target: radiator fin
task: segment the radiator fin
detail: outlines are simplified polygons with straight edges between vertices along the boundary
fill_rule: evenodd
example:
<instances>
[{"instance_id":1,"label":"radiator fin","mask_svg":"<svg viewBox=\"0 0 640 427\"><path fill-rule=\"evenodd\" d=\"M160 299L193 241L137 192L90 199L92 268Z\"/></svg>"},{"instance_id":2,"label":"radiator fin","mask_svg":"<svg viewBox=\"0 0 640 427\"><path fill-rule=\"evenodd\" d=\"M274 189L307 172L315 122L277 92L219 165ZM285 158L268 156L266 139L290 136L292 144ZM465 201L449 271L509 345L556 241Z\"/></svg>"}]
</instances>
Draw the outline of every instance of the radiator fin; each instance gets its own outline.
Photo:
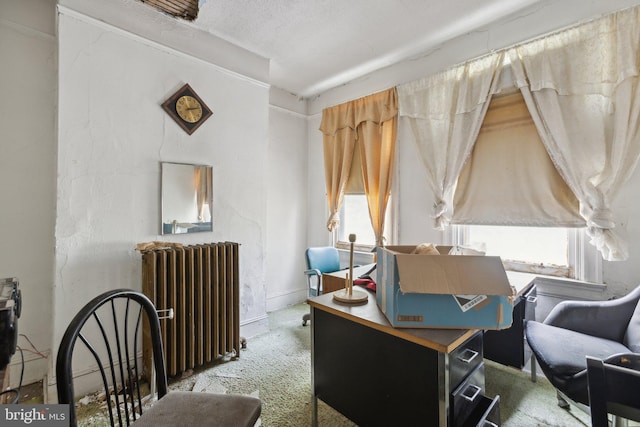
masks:
<instances>
[{"instance_id":1,"label":"radiator fin","mask_svg":"<svg viewBox=\"0 0 640 427\"><path fill-rule=\"evenodd\" d=\"M238 260L239 244L230 242L222 242L171 248L155 249L142 253L142 274L143 292L149 297L159 310L172 308L174 312L174 319L160 319L168 376L174 376L231 354L240 357L239 296L239 271ZM145 365L150 367L148 363L150 352L145 350Z\"/></svg>"}]
</instances>

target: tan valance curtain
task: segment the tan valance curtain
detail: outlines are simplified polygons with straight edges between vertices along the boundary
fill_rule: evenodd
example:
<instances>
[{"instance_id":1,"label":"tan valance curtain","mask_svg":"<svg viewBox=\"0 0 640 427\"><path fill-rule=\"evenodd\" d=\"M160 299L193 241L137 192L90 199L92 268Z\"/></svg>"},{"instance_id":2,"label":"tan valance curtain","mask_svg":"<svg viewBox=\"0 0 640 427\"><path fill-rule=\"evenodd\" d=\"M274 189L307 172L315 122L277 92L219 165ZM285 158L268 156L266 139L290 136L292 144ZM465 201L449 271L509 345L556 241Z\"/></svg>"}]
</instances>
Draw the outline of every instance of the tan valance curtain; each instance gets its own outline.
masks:
<instances>
[{"instance_id":1,"label":"tan valance curtain","mask_svg":"<svg viewBox=\"0 0 640 427\"><path fill-rule=\"evenodd\" d=\"M391 188L391 179L393 168L397 130L397 97L396 88L388 90L332 107L324 109L320 127L323 137L327 199L330 215L326 227L332 232L339 224L338 215L347 186L356 148L359 150L364 190L368 200L369 212L376 238L376 244L383 245L382 238L384 230L384 218Z\"/></svg>"},{"instance_id":2,"label":"tan valance curtain","mask_svg":"<svg viewBox=\"0 0 640 427\"><path fill-rule=\"evenodd\" d=\"M586 223L579 213L579 202L556 170L540 138L521 93L517 92L512 94L494 97L489 106L472 153L459 176L454 198L454 209L451 222L455 224L584 227Z\"/></svg>"}]
</instances>

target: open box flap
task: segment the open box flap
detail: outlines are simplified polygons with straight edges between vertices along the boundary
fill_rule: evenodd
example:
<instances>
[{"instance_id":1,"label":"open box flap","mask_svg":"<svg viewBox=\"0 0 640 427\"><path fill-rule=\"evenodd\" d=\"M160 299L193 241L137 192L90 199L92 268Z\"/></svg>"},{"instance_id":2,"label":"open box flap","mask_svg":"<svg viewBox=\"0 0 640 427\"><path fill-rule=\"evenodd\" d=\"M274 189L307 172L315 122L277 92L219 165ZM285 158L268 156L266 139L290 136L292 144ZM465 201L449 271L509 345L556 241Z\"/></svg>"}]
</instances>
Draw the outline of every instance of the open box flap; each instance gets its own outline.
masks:
<instances>
[{"instance_id":1,"label":"open box flap","mask_svg":"<svg viewBox=\"0 0 640 427\"><path fill-rule=\"evenodd\" d=\"M397 253L396 257L400 288L403 293L420 293L466 295L513 295L513 291L510 285L500 257L490 256L480 256L418 255Z\"/></svg>"}]
</instances>

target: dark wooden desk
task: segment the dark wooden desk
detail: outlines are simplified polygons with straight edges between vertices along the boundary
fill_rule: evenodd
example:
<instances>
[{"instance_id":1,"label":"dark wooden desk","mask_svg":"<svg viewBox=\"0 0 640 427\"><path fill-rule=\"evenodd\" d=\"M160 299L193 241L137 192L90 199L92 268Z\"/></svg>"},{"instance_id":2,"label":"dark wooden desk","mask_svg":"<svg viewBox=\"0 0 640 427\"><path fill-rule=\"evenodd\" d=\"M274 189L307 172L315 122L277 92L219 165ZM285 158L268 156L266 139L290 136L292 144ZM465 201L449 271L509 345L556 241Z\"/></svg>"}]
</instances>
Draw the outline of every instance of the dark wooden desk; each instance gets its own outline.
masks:
<instances>
[{"instance_id":1,"label":"dark wooden desk","mask_svg":"<svg viewBox=\"0 0 640 427\"><path fill-rule=\"evenodd\" d=\"M525 320L535 320L536 296L536 288L534 282L535 276L527 273L507 272L509 282L515 290L515 295L513 305L513 316L512 325L509 329L485 331L483 347L484 351L484 357L504 365L522 369L531 357L531 352L525 340L524 327ZM532 363L532 380L535 380L535 363Z\"/></svg>"},{"instance_id":2,"label":"dark wooden desk","mask_svg":"<svg viewBox=\"0 0 640 427\"><path fill-rule=\"evenodd\" d=\"M317 426L317 398L321 400L361 426L423 425L443 427L453 425L453 412L450 408L451 393L473 377L475 386L484 391L484 365L482 361L482 332L473 330L393 328L376 305L375 294L370 293L368 301L362 305L347 305L335 302L331 293L309 299L312 319L312 425Z\"/></svg>"},{"instance_id":3,"label":"dark wooden desk","mask_svg":"<svg viewBox=\"0 0 640 427\"><path fill-rule=\"evenodd\" d=\"M322 287L323 293L328 293L345 288L345 281L349 268L330 273L324 273L322 276ZM354 267L353 271L354 279L365 273L371 269L375 264L363 265L365 266Z\"/></svg>"}]
</instances>

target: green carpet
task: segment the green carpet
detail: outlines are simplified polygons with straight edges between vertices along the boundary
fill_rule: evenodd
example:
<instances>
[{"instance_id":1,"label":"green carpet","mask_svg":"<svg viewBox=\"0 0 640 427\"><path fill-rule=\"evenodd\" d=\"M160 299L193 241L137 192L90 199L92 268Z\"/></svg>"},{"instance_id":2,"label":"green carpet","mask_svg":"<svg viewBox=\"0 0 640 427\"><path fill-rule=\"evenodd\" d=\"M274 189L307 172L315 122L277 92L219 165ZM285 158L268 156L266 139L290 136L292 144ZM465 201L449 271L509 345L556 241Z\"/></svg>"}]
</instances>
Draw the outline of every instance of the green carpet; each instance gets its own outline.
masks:
<instances>
[{"instance_id":1,"label":"green carpet","mask_svg":"<svg viewBox=\"0 0 640 427\"><path fill-rule=\"evenodd\" d=\"M556 427L567 426L590 426L590 416L573 405L569 411L557 406L556 392L552 385L544 377L538 376L536 383L531 381L530 374L489 361L485 361L485 391L488 396L500 395L500 407L502 426L507 427L531 426L536 427L549 426Z\"/></svg>"},{"instance_id":2,"label":"green carpet","mask_svg":"<svg viewBox=\"0 0 640 427\"><path fill-rule=\"evenodd\" d=\"M311 414L310 392L310 327L301 326L302 315L309 310L307 305L301 304L269 314L270 332L248 339L247 349L243 350L239 359L223 362L209 369L197 372L189 377L171 384L174 389L251 394L257 394L263 401L261 425L265 427L292 427L309 426ZM485 372L486 384L486 395L492 397L499 393L501 400L501 421L503 427L572 426L581 427L590 425L588 415L576 408L567 411L557 407L555 392L546 379L539 377L537 382L531 382L529 374L488 361ZM319 426L353 426L354 424L320 401L319 408Z\"/></svg>"}]
</instances>

